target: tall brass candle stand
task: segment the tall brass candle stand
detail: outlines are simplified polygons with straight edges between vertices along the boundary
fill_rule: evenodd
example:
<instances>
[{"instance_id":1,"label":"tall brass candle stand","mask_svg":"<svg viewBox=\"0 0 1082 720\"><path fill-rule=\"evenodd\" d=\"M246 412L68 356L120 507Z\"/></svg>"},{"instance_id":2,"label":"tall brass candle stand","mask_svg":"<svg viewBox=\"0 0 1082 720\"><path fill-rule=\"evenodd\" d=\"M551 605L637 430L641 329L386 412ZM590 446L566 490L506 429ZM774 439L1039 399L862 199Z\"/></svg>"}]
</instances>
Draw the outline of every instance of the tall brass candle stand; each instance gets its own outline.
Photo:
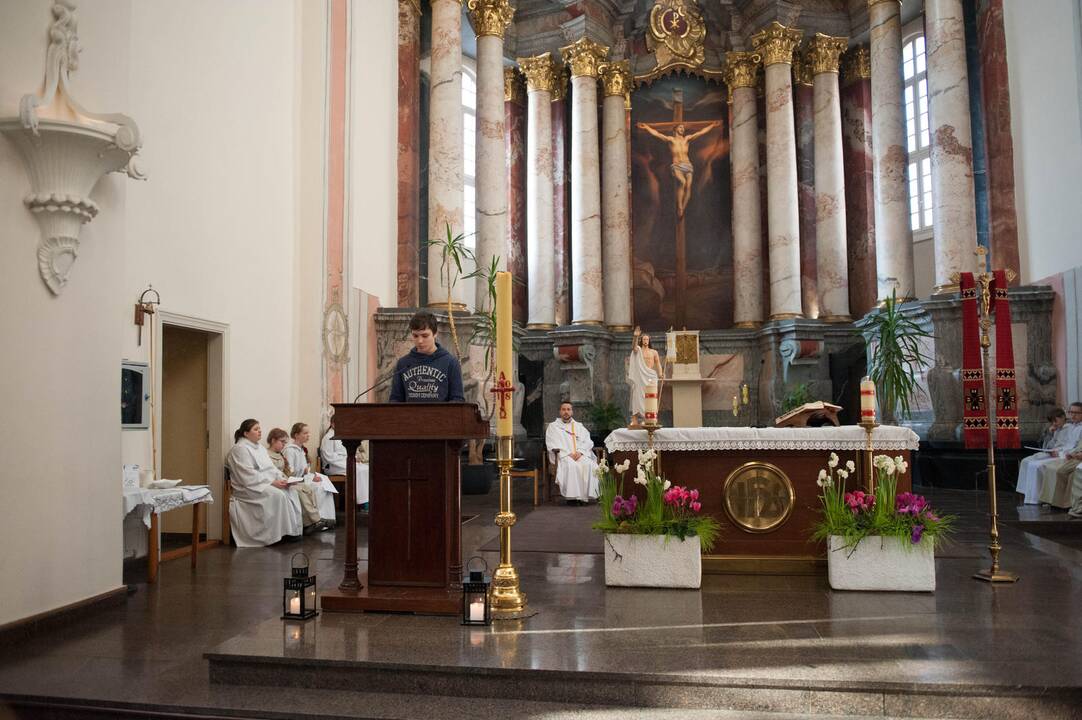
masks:
<instances>
[{"instance_id":1,"label":"tall brass candle stand","mask_svg":"<svg viewBox=\"0 0 1082 720\"><path fill-rule=\"evenodd\" d=\"M499 436L497 440L497 461L499 469L500 507L494 523L500 528L500 562L493 575L490 593L491 611L492 617L496 619L514 619L527 615L527 598L520 588L520 580L511 558L511 527L516 523L516 516L511 509L512 490L510 473L513 462L513 438Z\"/></svg>"},{"instance_id":2,"label":"tall brass candle stand","mask_svg":"<svg viewBox=\"0 0 1082 720\"><path fill-rule=\"evenodd\" d=\"M874 495L876 481L873 464L873 433L878 424L875 420L869 420L865 419L860 421L859 425L866 431L866 446L864 450L861 454L862 458L861 462L862 472L865 478L865 484L870 494Z\"/></svg>"}]
</instances>

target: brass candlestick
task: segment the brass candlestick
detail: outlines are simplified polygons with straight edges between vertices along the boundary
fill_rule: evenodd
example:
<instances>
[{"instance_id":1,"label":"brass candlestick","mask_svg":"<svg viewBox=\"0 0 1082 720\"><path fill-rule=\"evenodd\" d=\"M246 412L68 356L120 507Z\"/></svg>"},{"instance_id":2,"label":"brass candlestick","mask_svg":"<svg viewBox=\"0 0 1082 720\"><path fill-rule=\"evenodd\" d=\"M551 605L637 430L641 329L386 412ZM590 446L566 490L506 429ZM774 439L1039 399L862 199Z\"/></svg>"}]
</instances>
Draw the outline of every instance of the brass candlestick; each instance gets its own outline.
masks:
<instances>
[{"instance_id":1,"label":"brass candlestick","mask_svg":"<svg viewBox=\"0 0 1082 720\"><path fill-rule=\"evenodd\" d=\"M512 562L511 555L511 527L516 523L516 516L511 509L511 467L513 463L513 437L497 437L497 461L499 469L500 509L494 522L500 529L500 562L493 574L490 593L492 617L498 619L513 619L525 616L527 609L527 602L525 594L521 592L519 575Z\"/></svg>"},{"instance_id":2,"label":"brass candlestick","mask_svg":"<svg viewBox=\"0 0 1082 720\"><path fill-rule=\"evenodd\" d=\"M655 420L652 422L641 426L648 432L648 449L653 450L654 448L654 434L663 426ZM658 454L654 460L656 473L660 475L660 455Z\"/></svg>"},{"instance_id":3,"label":"brass candlestick","mask_svg":"<svg viewBox=\"0 0 1082 720\"><path fill-rule=\"evenodd\" d=\"M875 476L873 464L873 456L874 452L873 443L873 436L874 430L879 424L874 420L869 420L861 420L859 424L866 432L866 446L862 454L862 472L865 477L865 482L869 493L874 495L875 491Z\"/></svg>"}]
</instances>

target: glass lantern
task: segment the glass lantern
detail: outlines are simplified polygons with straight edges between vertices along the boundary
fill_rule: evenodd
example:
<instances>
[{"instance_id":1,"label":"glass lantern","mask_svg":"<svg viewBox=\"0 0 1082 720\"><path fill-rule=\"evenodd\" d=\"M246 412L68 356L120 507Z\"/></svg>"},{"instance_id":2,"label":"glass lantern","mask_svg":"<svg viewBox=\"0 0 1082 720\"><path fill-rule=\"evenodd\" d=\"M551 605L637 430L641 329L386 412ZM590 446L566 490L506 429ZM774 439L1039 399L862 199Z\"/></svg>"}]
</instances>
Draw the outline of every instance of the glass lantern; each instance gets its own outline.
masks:
<instances>
[{"instance_id":1,"label":"glass lantern","mask_svg":"<svg viewBox=\"0 0 1082 720\"><path fill-rule=\"evenodd\" d=\"M317 605L316 576L309 574L309 558L303 553L296 553L291 559L291 576L283 579L283 614L282 619L291 620L306 620L318 615ZM296 564L298 556L303 558L303 565Z\"/></svg>"},{"instance_id":2,"label":"glass lantern","mask_svg":"<svg viewBox=\"0 0 1082 720\"><path fill-rule=\"evenodd\" d=\"M473 626L486 626L491 625L491 613L489 592L490 580L485 575L487 564L482 557L475 556L468 561L467 565L468 579L463 582L462 619L462 625ZM475 561L480 561L481 569L471 569Z\"/></svg>"}]
</instances>

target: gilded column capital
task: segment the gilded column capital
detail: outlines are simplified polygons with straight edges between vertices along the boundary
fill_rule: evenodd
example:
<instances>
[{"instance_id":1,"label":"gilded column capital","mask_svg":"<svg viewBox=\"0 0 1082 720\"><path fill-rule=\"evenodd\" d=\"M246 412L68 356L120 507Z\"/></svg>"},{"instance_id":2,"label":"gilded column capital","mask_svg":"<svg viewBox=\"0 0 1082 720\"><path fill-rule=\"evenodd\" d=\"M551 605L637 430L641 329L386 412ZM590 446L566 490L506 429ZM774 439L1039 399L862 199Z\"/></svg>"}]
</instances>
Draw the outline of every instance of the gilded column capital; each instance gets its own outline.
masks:
<instances>
[{"instance_id":1,"label":"gilded column capital","mask_svg":"<svg viewBox=\"0 0 1082 720\"><path fill-rule=\"evenodd\" d=\"M724 70L725 83L729 86L730 93L734 89L743 87L755 88L757 84L757 70L762 57L759 53L736 51L726 53L726 64Z\"/></svg>"},{"instance_id":2,"label":"gilded column capital","mask_svg":"<svg viewBox=\"0 0 1082 720\"><path fill-rule=\"evenodd\" d=\"M503 38L505 30L511 23L515 10L510 5L508 0L467 0L467 6L474 29L477 37L486 36L494 36Z\"/></svg>"},{"instance_id":3,"label":"gilded column capital","mask_svg":"<svg viewBox=\"0 0 1082 720\"><path fill-rule=\"evenodd\" d=\"M846 83L848 83L858 80L870 80L871 76L870 53L866 46L857 46L844 54L841 63L842 74Z\"/></svg>"},{"instance_id":4,"label":"gilded column capital","mask_svg":"<svg viewBox=\"0 0 1082 720\"><path fill-rule=\"evenodd\" d=\"M792 69L794 85L812 86L813 82L813 76L811 60L807 52L799 49L793 52L792 61Z\"/></svg>"},{"instance_id":5,"label":"gilded column capital","mask_svg":"<svg viewBox=\"0 0 1082 720\"><path fill-rule=\"evenodd\" d=\"M892 3L900 8L903 0L867 0L867 2L869 9L874 6L879 4L888 3Z\"/></svg>"},{"instance_id":6,"label":"gilded column capital","mask_svg":"<svg viewBox=\"0 0 1082 720\"><path fill-rule=\"evenodd\" d=\"M569 79L566 66L560 63L554 62L552 68L552 81L551 102L563 101L567 96Z\"/></svg>"},{"instance_id":7,"label":"gilded column capital","mask_svg":"<svg viewBox=\"0 0 1082 720\"><path fill-rule=\"evenodd\" d=\"M572 78L583 76L597 78L599 73L599 67L605 60L609 51L608 47L595 42L586 37L582 37L570 45L560 48L560 52L566 64L570 66Z\"/></svg>"},{"instance_id":8,"label":"gilded column capital","mask_svg":"<svg viewBox=\"0 0 1082 720\"><path fill-rule=\"evenodd\" d=\"M803 31L785 26L774 20L765 28L751 37L751 41L754 49L762 54L765 67L776 64L788 64L792 62L792 54L802 37Z\"/></svg>"},{"instance_id":9,"label":"gilded column capital","mask_svg":"<svg viewBox=\"0 0 1082 720\"><path fill-rule=\"evenodd\" d=\"M628 95L631 84L630 65L628 60L605 63L599 67L603 88L603 96Z\"/></svg>"},{"instance_id":10,"label":"gilded column capital","mask_svg":"<svg viewBox=\"0 0 1082 720\"><path fill-rule=\"evenodd\" d=\"M839 73L839 59L848 47L848 37L829 36L821 33L817 33L808 43L805 55L808 61L812 75L817 75L823 73Z\"/></svg>"},{"instance_id":11,"label":"gilded column capital","mask_svg":"<svg viewBox=\"0 0 1082 720\"><path fill-rule=\"evenodd\" d=\"M419 18L422 13L420 5L420 0L399 0L399 6L412 10Z\"/></svg>"},{"instance_id":12,"label":"gilded column capital","mask_svg":"<svg viewBox=\"0 0 1082 720\"><path fill-rule=\"evenodd\" d=\"M535 56L517 58L519 67L526 78L527 89L531 91L539 91L552 92L553 86L553 73L554 63L550 52Z\"/></svg>"},{"instance_id":13,"label":"gilded column capital","mask_svg":"<svg viewBox=\"0 0 1082 720\"><path fill-rule=\"evenodd\" d=\"M504 67L504 92L505 102L514 102L522 105L525 99L524 85L519 70L514 67Z\"/></svg>"}]
</instances>

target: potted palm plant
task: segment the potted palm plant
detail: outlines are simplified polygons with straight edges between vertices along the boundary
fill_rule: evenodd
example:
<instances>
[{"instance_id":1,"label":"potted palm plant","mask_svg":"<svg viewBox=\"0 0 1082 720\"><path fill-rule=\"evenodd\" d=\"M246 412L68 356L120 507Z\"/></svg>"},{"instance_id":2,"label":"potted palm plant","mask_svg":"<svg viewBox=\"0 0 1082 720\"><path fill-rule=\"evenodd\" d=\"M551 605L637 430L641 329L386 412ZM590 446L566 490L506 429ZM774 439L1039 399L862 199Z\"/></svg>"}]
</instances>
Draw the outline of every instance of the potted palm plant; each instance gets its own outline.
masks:
<instances>
[{"instance_id":1,"label":"potted palm plant","mask_svg":"<svg viewBox=\"0 0 1082 720\"><path fill-rule=\"evenodd\" d=\"M880 411L885 423L890 424L899 418L910 419L913 399L924 392L917 380L921 369L931 364L931 359L923 352L921 343L933 337L914 320L899 309L895 291L886 299L881 307L875 309L857 324L868 352L868 376L875 383Z\"/></svg>"}]
</instances>

